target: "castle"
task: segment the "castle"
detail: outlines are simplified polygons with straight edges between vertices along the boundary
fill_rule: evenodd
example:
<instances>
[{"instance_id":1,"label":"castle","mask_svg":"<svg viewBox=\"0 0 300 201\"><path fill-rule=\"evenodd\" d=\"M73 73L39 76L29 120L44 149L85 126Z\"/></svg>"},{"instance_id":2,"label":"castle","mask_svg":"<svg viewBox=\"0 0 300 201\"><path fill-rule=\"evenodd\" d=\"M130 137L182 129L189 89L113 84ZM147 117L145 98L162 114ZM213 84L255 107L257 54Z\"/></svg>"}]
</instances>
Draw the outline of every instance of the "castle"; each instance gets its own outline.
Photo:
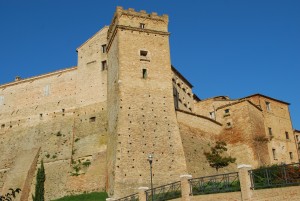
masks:
<instances>
[{"instance_id":1,"label":"castle","mask_svg":"<svg viewBox=\"0 0 300 201\"><path fill-rule=\"evenodd\" d=\"M203 100L199 99L192 91L192 84L171 65L169 43L168 16L155 13L138 12L132 9L125 10L118 6L110 26L103 28L78 48L78 65L73 67L25 79L19 77L13 82L0 85L0 185L3 194L10 188L18 187L23 190L19 200L30 200L34 189L36 169L43 158L46 174L45 192L47 200L58 198L64 195L95 191L107 191L110 196L117 198L137 191L139 186L149 186L149 171L148 154L153 154L153 181L155 186L179 180L181 174L189 173L196 177L215 173L206 160L203 152L208 150L217 141L226 141L228 148L228 154L236 158L236 163L219 171L227 172L234 170L237 164L247 163L254 167L273 164L298 162L299 158L294 133L300 134L298 130L293 130L289 112L289 103L260 94L256 94L233 100L226 96L219 96Z\"/></svg>"}]
</instances>

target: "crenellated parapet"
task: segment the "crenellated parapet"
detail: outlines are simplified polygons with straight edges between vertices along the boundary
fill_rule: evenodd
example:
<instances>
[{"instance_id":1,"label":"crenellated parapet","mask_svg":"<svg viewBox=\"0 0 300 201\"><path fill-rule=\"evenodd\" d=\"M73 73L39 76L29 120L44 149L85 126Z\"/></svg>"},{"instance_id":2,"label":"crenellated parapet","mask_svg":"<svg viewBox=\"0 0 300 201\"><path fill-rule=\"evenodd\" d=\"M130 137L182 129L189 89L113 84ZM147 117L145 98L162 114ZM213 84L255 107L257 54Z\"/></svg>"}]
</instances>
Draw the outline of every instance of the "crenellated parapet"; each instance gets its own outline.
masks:
<instances>
[{"instance_id":1,"label":"crenellated parapet","mask_svg":"<svg viewBox=\"0 0 300 201\"><path fill-rule=\"evenodd\" d=\"M107 49L109 52L110 45L118 29L136 31L149 33L156 34L165 35L169 35L168 28L168 15L164 14L159 16L156 12L148 13L144 10L138 11L136 11L132 8L127 9L129 10L125 10L121 7L117 7L117 8L112 21L109 27L108 34L107 33L108 44Z\"/></svg>"}]
</instances>

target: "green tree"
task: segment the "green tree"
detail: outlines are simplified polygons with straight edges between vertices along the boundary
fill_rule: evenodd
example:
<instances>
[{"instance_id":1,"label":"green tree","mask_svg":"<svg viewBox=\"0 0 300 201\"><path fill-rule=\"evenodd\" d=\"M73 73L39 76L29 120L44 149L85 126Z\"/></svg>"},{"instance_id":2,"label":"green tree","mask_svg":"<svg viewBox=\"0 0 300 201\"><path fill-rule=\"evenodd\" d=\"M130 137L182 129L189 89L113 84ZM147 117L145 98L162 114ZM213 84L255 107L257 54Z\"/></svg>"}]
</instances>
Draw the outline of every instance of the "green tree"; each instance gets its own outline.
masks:
<instances>
[{"instance_id":1,"label":"green tree","mask_svg":"<svg viewBox=\"0 0 300 201\"><path fill-rule=\"evenodd\" d=\"M223 153L227 151L227 147L226 149L227 144L225 142L221 141L217 141L215 146L211 147L211 152L204 152L204 154L211 167L215 168L217 172L221 168L227 167L230 163L234 163L236 160L237 159L230 156L226 157L227 156L222 156Z\"/></svg>"},{"instance_id":2,"label":"green tree","mask_svg":"<svg viewBox=\"0 0 300 201\"><path fill-rule=\"evenodd\" d=\"M42 159L41 163L41 167L39 168L38 169L36 180L35 194L33 197L32 195L33 201L44 201L44 189L45 175L45 171L43 161Z\"/></svg>"}]
</instances>

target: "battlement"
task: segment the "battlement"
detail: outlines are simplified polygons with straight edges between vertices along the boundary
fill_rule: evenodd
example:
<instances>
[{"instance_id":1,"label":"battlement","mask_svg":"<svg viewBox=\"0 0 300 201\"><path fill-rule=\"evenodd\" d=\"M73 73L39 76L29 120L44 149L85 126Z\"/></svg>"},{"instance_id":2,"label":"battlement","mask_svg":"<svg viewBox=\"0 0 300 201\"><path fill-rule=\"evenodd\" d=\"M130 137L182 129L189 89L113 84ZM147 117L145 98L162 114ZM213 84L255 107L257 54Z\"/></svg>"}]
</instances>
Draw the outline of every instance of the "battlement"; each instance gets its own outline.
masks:
<instances>
[{"instance_id":1,"label":"battlement","mask_svg":"<svg viewBox=\"0 0 300 201\"><path fill-rule=\"evenodd\" d=\"M128 10L123 9L123 7L119 6L116 9L116 14L121 15L129 15L137 17L145 18L149 18L157 20L162 20L168 22L168 15L164 14L160 16L155 12L149 13L148 14L145 10L135 11L136 10L132 8L128 8Z\"/></svg>"},{"instance_id":2,"label":"battlement","mask_svg":"<svg viewBox=\"0 0 300 201\"><path fill-rule=\"evenodd\" d=\"M167 14L159 15L156 12L148 13L144 10L139 11L135 11L133 8L128 8L130 9L126 10L119 6L120 7L117 7L112 21L109 27L107 38L108 40L108 49L109 51L110 43L114 37L118 28L125 29L133 31L137 31L151 33L167 35L169 35L168 30L168 24L169 18Z\"/></svg>"}]
</instances>

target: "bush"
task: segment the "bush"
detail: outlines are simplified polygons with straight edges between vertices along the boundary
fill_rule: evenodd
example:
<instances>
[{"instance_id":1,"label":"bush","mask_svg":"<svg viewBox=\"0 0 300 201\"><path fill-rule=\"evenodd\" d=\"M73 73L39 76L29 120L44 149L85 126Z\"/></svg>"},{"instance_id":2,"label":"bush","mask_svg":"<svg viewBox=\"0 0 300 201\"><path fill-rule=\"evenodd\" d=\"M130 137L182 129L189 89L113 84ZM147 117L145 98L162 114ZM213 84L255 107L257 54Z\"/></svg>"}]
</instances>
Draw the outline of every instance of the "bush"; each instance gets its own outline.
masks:
<instances>
[{"instance_id":1,"label":"bush","mask_svg":"<svg viewBox=\"0 0 300 201\"><path fill-rule=\"evenodd\" d=\"M106 192L94 192L92 193L78 195L66 196L62 198L55 200L52 201L105 201L108 196Z\"/></svg>"}]
</instances>

